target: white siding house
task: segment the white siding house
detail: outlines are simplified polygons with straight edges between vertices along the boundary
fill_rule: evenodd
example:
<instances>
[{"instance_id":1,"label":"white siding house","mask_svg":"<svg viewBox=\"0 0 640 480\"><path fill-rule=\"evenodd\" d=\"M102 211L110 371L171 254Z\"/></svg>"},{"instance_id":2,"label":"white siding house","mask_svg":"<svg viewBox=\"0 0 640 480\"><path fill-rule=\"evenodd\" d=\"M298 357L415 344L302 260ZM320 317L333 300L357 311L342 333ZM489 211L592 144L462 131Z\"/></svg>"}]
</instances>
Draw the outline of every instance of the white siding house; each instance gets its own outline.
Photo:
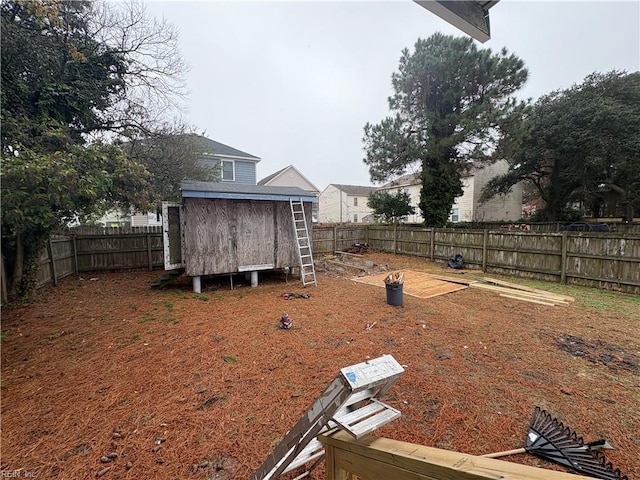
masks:
<instances>
[{"instance_id":1,"label":"white siding house","mask_svg":"<svg viewBox=\"0 0 640 480\"><path fill-rule=\"evenodd\" d=\"M522 202L523 195L522 184L515 184L510 194L495 196L486 202L481 204L479 200L484 187L491 179L508 171L508 163L504 160L478 168L474 168L470 173L463 178L463 195L457 198L452 208L452 214L450 218L451 222L481 222L504 221L516 221L522 217Z\"/></svg>"},{"instance_id":2,"label":"white siding house","mask_svg":"<svg viewBox=\"0 0 640 480\"><path fill-rule=\"evenodd\" d=\"M329 184L319 195L319 209L318 220L322 223L356 223L369 222L373 220L372 211L367 205L368 195L376 189L376 187L333 184Z\"/></svg>"},{"instance_id":3,"label":"white siding house","mask_svg":"<svg viewBox=\"0 0 640 480\"><path fill-rule=\"evenodd\" d=\"M411 200L411 204L415 209L415 213L411 215L408 215L404 221L407 223L420 223L424 221L420 211L419 206L421 182L418 174L406 174L378 188L377 190L389 192L387 193L394 195L399 191L409 193Z\"/></svg>"},{"instance_id":4,"label":"white siding house","mask_svg":"<svg viewBox=\"0 0 640 480\"><path fill-rule=\"evenodd\" d=\"M522 185L518 184L514 186L511 193L505 196L496 196L483 204L479 202L480 196L485 185L493 178L507 172L509 163L503 160L490 165L475 168L462 177L463 187L463 194L455 199L449 221L454 223L467 222L516 221L522 217ZM416 208L416 213L407 217L406 222L413 223L421 223L423 219L418 206L419 204L421 184L418 174L406 174L382 186L378 190L385 190L392 194L399 190L407 192L411 195L411 204Z\"/></svg>"},{"instance_id":5,"label":"white siding house","mask_svg":"<svg viewBox=\"0 0 640 480\"><path fill-rule=\"evenodd\" d=\"M318 197L320 190L312 183L297 169L292 164L264 178L258 182L258 185L264 186L285 187L297 187L309 192ZM318 221L318 203L312 203L312 215L313 221Z\"/></svg>"}]
</instances>

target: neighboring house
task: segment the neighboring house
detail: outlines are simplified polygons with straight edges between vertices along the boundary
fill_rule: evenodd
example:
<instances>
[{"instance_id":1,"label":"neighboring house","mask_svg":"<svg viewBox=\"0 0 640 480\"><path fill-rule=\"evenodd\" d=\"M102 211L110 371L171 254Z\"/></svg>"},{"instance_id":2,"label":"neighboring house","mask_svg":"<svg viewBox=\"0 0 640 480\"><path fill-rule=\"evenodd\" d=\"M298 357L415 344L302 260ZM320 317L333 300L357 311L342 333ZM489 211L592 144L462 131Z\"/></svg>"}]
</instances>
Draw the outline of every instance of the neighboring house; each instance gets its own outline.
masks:
<instances>
[{"instance_id":1,"label":"neighboring house","mask_svg":"<svg viewBox=\"0 0 640 480\"><path fill-rule=\"evenodd\" d=\"M221 170L221 182L231 182L240 184L253 185L257 185L256 168L256 164L262 160L258 157L202 136L197 136L198 140L202 146L203 155L202 162L211 166L218 166Z\"/></svg>"},{"instance_id":2,"label":"neighboring house","mask_svg":"<svg viewBox=\"0 0 640 480\"><path fill-rule=\"evenodd\" d=\"M499 161L493 164L478 167L473 169L462 177L463 187L463 194L455 199L449 219L452 223L468 222L515 221L522 217L522 185L518 184L513 187L511 193L505 196L496 196L481 204L479 200L484 186L493 178L507 172L509 164L505 161ZM385 190L392 194L399 190L409 193L411 197L411 204L416 208L416 213L410 216L404 221L412 223L419 223L423 221L419 206L421 183L419 174L406 174L382 186L378 190Z\"/></svg>"},{"instance_id":3,"label":"neighboring house","mask_svg":"<svg viewBox=\"0 0 640 480\"><path fill-rule=\"evenodd\" d=\"M297 187L311 193L318 198L320 192L318 188L312 183L297 169L292 164L264 178L257 183L261 186L286 187ZM318 203L313 203L312 217L314 222L318 220Z\"/></svg>"},{"instance_id":4,"label":"neighboring house","mask_svg":"<svg viewBox=\"0 0 640 480\"><path fill-rule=\"evenodd\" d=\"M318 220L322 223L356 223L369 221L373 220L372 213L372 209L367 206L367 202L369 194L374 191L377 187L334 184L330 184L319 194L319 209Z\"/></svg>"},{"instance_id":5,"label":"neighboring house","mask_svg":"<svg viewBox=\"0 0 640 480\"><path fill-rule=\"evenodd\" d=\"M200 148L202 155L201 161L205 164L220 168L220 181L248 185L256 185L256 164L262 160L258 157L205 137L200 135L193 135L195 141ZM162 225L162 218L155 213L133 213L110 211L98 221L106 226L120 227L157 226Z\"/></svg>"},{"instance_id":6,"label":"neighboring house","mask_svg":"<svg viewBox=\"0 0 640 480\"><path fill-rule=\"evenodd\" d=\"M408 193L411 198L411 205L415 207L415 213L406 217L403 222L420 224L423 220L419 206L421 183L420 174L407 174L379 187L373 187L331 184L319 195L319 222L372 222L372 209L367 207L367 197L373 191L385 191L394 195L398 190ZM463 194L455 199L449 219L453 223L468 222L518 221L522 215L522 202L523 192L521 184L516 184L509 195L499 195L482 204L479 201L484 186L493 178L507 172L509 164L505 161L500 161L493 164L474 168L462 177L463 187Z\"/></svg>"},{"instance_id":7,"label":"neighboring house","mask_svg":"<svg viewBox=\"0 0 640 480\"><path fill-rule=\"evenodd\" d=\"M423 219L420 212L419 205L421 185L421 182L419 174L405 174L388 183L383 185L376 190L381 191L385 191L390 194L394 195L399 191L405 192L409 194L411 199L411 204L415 210L414 214L406 216L403 221L406 223L421 223Z\"/></svg>"},{"instance_id":8,"label":"neighboring house","mask_svg":"<svg viewBox=\"0 0 640 480\"><path fill-rule=\"evenodd\" d=\"M518 221L522 216L523 192L523 184L515 184L508 195L496 195L482 205L479 201L484 186L492 179L507 172L509 167L506 161L502 160L492 164L473 169L470 173L463 177L463 195L457 198L453 206L450 221L454 222L482 222L505 221Z\"/></svg>"}]
</instances>

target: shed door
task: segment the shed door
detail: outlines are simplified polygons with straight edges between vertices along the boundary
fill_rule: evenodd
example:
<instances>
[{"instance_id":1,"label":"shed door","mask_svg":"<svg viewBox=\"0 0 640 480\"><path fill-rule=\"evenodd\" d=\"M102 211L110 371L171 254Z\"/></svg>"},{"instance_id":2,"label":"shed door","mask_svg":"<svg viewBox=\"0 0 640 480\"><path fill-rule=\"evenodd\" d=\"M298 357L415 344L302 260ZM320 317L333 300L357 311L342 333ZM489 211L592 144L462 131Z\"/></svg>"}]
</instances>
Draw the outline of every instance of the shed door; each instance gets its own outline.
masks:
<instances>
[{"instance_id":1,"label":"shed door","mask_svg":"<svg viewBox=\"0 0 640 480\"><path fill-rule=\"evenodd\" d=\"M176 203L162 202L163 231L164 265L164 270L171 270L185 267L184 257L184 234L182 218L182 205Z\"/></svg>"},{"instance_id":2,"label":"shed door","mask_svg":"<svg viewBox=\"0 0 640 480\"><path fill-rule=\"evenodd\" d=\"M238 202L237 247L238 271L249 271L270 269L274 268L275 237L274 232L274 204L267 202Z\"/></svg>"}]
</instances>

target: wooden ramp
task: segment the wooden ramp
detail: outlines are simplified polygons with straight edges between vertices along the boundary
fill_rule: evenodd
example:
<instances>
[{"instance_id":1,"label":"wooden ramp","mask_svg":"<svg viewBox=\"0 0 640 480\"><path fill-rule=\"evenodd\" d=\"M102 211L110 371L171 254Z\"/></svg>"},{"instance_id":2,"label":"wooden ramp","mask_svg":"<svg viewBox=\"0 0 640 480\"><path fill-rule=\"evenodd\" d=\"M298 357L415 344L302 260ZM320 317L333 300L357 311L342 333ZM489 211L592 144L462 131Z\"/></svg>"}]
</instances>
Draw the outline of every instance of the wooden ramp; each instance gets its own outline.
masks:
<instances>
[{"instance_id":1,"label":"wooden ramp","mask_svg":"<svg viewBox=\"0 0 640 480\"><path fill-rule=\"evenodd\" d=\"M436 278L432 275L427 273L408 270L401 270L404 275L404 280L403 293L409 295L420 298L429 298L461 290L468 288L467 285L454 283ZM377 275L351 278L356 282L382 287L385 287L384 279L390 274L388 272Z\"/></svg>"}]
</instances>

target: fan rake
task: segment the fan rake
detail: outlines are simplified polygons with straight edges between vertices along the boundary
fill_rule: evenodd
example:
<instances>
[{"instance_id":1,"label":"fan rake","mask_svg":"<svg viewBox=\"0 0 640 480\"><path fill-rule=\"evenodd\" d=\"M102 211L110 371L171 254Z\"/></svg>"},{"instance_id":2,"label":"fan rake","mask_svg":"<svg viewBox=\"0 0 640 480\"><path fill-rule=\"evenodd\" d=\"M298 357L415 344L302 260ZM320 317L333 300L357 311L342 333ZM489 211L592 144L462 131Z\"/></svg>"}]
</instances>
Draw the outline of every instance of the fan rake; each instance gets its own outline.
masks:
<instances>
[{"instance_id":1,"label":"fan rake","mask_svg":"<svg viewBox=\"0 0 640 480\"><path fill-rule=\"evenodd\" d=\"M524 448L483 455L483 457L493 458L527 452L569 468L581 474L604 480L628 480L628 476L623 476L619 469L615 469L611 463L606 461L605 457L598 449L603 448L612 448L605 440L601 440L584 444L582 437L578 437L576 433L536 405L526 439Z\"/></svg>"}]
</instances>

